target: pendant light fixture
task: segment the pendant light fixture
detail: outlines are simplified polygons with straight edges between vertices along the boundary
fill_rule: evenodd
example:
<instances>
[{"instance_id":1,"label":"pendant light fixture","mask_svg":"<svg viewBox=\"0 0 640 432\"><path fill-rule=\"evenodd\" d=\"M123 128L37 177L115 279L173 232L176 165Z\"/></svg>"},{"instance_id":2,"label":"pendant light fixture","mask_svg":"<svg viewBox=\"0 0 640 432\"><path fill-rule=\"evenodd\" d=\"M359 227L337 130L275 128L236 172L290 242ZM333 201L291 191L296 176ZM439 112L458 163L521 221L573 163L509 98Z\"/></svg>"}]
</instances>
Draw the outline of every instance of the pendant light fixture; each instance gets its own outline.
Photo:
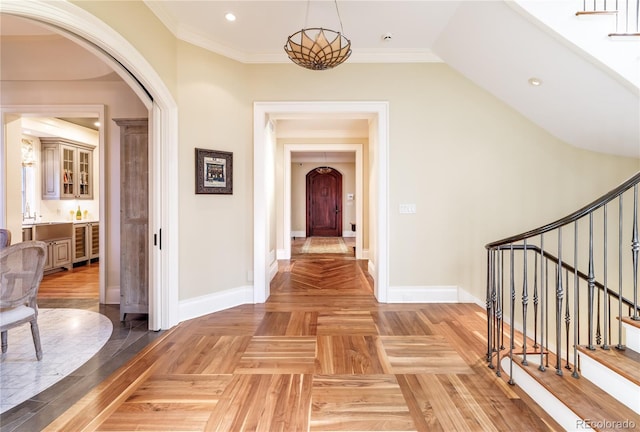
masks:
<instances>
[{"instance_id":1,"label":"pendant light fixture","mask_svg":"<svg viewBox=\"0 0 640 432\"><path fill-rule=\"evenodd\" d=\"M319 167L314 170L320 174L325 175L330 173L334 170L332 168L327 166L322 166L324 167Z\"/></svg>"},{"instance_id":2,"label":"pendant light fixture","mask_svg":"<svg viewBox=\"0 0 640 432\"><path fill-rule=\"evenodd\" d=\"M290 59L298 65L311 70L323 70L330 69L341 64L348 59L351 54L351 41L343 35L342 21L338 9L337 0L334 0L336 11L340 25L340 31L336 31L317 27L307 28L310 0L308 0L305 23L306 27L288 37L284 49Z\"/></svg>"},{"instance_id":3,"label":"pendant light fixture","mask_svg":"<svg viewBox=\"0 0 640 432\"><path fill-rule=\"evenodd\" d=\"M330 173L334 170L332 168L326 165L327 163L327 159L326 152L324 152L324 158L325 166L318 167L314 170L320 174L325 175Z\"/></svg>"}]
</instances>

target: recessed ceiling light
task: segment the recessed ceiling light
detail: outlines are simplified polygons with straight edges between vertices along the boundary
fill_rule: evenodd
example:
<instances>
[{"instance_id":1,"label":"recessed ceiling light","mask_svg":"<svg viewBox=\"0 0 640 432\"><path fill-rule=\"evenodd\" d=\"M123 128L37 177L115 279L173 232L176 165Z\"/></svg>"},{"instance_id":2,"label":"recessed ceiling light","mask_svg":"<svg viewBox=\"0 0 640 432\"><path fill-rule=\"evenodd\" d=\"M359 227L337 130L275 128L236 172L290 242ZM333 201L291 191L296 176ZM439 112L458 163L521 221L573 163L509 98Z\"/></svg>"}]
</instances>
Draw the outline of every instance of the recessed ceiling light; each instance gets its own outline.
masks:
<instances>
[{"instance_id":1,"label":"recessed ceiling light","mask_svg":"<svg viewBox=\"0 0 640 432\"><path fill-rule=\"evenodd\" d=\"M538 78L534 77L533 77L528 80L529 84L536 87L542 85L542 80Z\"/></svg>"},{"instance_id":2,"label":"recessed ceiling light","mask_svg":"<svg viewBox=\"0 0 640 432\"><path fill-rule=\"evenodd\" d=\"M95 123L94 121L94 126L99 127L100 127L100 122L96 121Z\"/></svg>"},{"instance_id":3,"label":"recessed ceiling light","mask_svg":"<svg viewBox=\"0 0 640 432\"><path fill-rule=\"evenodd\" d=\"M229 12L225 14L225 18L227 21L232 22L236 20L236 16L233 13Z\"/></svg>"}]
</instances>

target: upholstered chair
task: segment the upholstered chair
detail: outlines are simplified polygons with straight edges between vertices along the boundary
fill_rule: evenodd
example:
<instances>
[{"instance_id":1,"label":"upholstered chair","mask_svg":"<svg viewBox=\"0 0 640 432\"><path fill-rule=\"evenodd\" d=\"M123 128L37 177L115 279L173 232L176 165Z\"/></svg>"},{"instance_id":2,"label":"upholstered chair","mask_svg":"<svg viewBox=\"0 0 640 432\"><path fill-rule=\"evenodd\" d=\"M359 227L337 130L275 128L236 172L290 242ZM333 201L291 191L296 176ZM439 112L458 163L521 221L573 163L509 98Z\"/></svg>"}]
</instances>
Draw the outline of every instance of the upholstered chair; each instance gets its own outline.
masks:
<instances>
[{"instance_id":1,"label":"upholstered chair","mask_svg":"<svg viewBox=\"0 0 640 432\"><path fill-rule=\"evenodd\" d=\"M0 250L0 328L2 353L6 353L8 346L8 330L26 323L30 323L37 359L42 360L42 352L37 321L38 314L37 299L38 290L43 276L43 271L46 259L46 243L38 241L28 241L12 245Z\"/></svg>"},{"instance_id":2,"label":"upholstered chair","mask_svg":"<svg viewBox=\"0 0 640 432\"><path fill-rule=\"evenodd\" d=\"M0 249L3 249L11 245L11 233L9 230L5 229L0 229Z\"/></svg>"}]
</instances>

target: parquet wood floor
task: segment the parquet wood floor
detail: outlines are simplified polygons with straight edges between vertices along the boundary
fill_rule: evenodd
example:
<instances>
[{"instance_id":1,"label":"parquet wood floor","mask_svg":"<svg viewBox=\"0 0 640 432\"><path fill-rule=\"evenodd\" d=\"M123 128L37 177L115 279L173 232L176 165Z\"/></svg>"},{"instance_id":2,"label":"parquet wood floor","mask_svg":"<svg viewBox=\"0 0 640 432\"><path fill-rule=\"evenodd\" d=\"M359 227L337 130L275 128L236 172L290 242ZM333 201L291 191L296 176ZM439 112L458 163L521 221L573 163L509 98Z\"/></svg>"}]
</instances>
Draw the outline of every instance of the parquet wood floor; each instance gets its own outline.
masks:
<instances>
[{"instance_id":1,"label":"parquet wood floor","mask_svg":"<svg viewBox=\"0 0 640 432\"><path fill-rule=\"evenodd\" d=\"M271 295L265 304L244 305L181 323L159 338L50 425L46 430L127 431L139 430L172 431L538 431L562 430L558 425L525 395L496 376L485 362L486 311L473 304L378 304L373 295L370 278L363 270L362 263L352 257L300 256L282 264L271 286Z\"/></svg>"}]
</instances>

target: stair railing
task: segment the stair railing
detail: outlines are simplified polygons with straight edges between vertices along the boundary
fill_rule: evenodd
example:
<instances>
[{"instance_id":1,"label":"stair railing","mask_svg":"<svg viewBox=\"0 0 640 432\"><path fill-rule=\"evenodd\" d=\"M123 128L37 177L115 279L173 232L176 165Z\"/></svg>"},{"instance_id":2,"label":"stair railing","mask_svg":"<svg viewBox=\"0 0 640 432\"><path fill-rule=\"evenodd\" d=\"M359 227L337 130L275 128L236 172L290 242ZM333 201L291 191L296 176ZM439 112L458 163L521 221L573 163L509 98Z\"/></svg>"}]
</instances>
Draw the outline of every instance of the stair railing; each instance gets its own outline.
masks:
<instances>
[{"instance_id":1,"label":"stair railing","mask_svg":"<svg viewBox=\"0 0 640 432\"><path fill-rule=\"evenodd\" d=\"M636 37L640 36L640 0L582 0L582 9L576 12L576 16L611 15L615 16L615 23L614 30L607 35L612 38L623 37Z\"/></svg>"},{"instance_id":2,"label":"stair railing","mask_svg":"<svg viewBox=\"0 0 640 432\"><path fill-rule=\"evenodd\" d=\"M542 371L550 367L548 354L555 353L554 365L557 375L563 375L563 369L570 371L573 377L579 377L578 347L582 345L589 350L602 349L625 349L622 317L628 314L632 320L640 320L638 312L638 274L640 243L638 239L639 224L638 220L640 172L618 187L570 215L539 228L487 244L487 362L500 376L501 358L508 358L509 382L513 384L513 362L519 359L523 367L535 362Z\"/></svg>"}]
</instances>

